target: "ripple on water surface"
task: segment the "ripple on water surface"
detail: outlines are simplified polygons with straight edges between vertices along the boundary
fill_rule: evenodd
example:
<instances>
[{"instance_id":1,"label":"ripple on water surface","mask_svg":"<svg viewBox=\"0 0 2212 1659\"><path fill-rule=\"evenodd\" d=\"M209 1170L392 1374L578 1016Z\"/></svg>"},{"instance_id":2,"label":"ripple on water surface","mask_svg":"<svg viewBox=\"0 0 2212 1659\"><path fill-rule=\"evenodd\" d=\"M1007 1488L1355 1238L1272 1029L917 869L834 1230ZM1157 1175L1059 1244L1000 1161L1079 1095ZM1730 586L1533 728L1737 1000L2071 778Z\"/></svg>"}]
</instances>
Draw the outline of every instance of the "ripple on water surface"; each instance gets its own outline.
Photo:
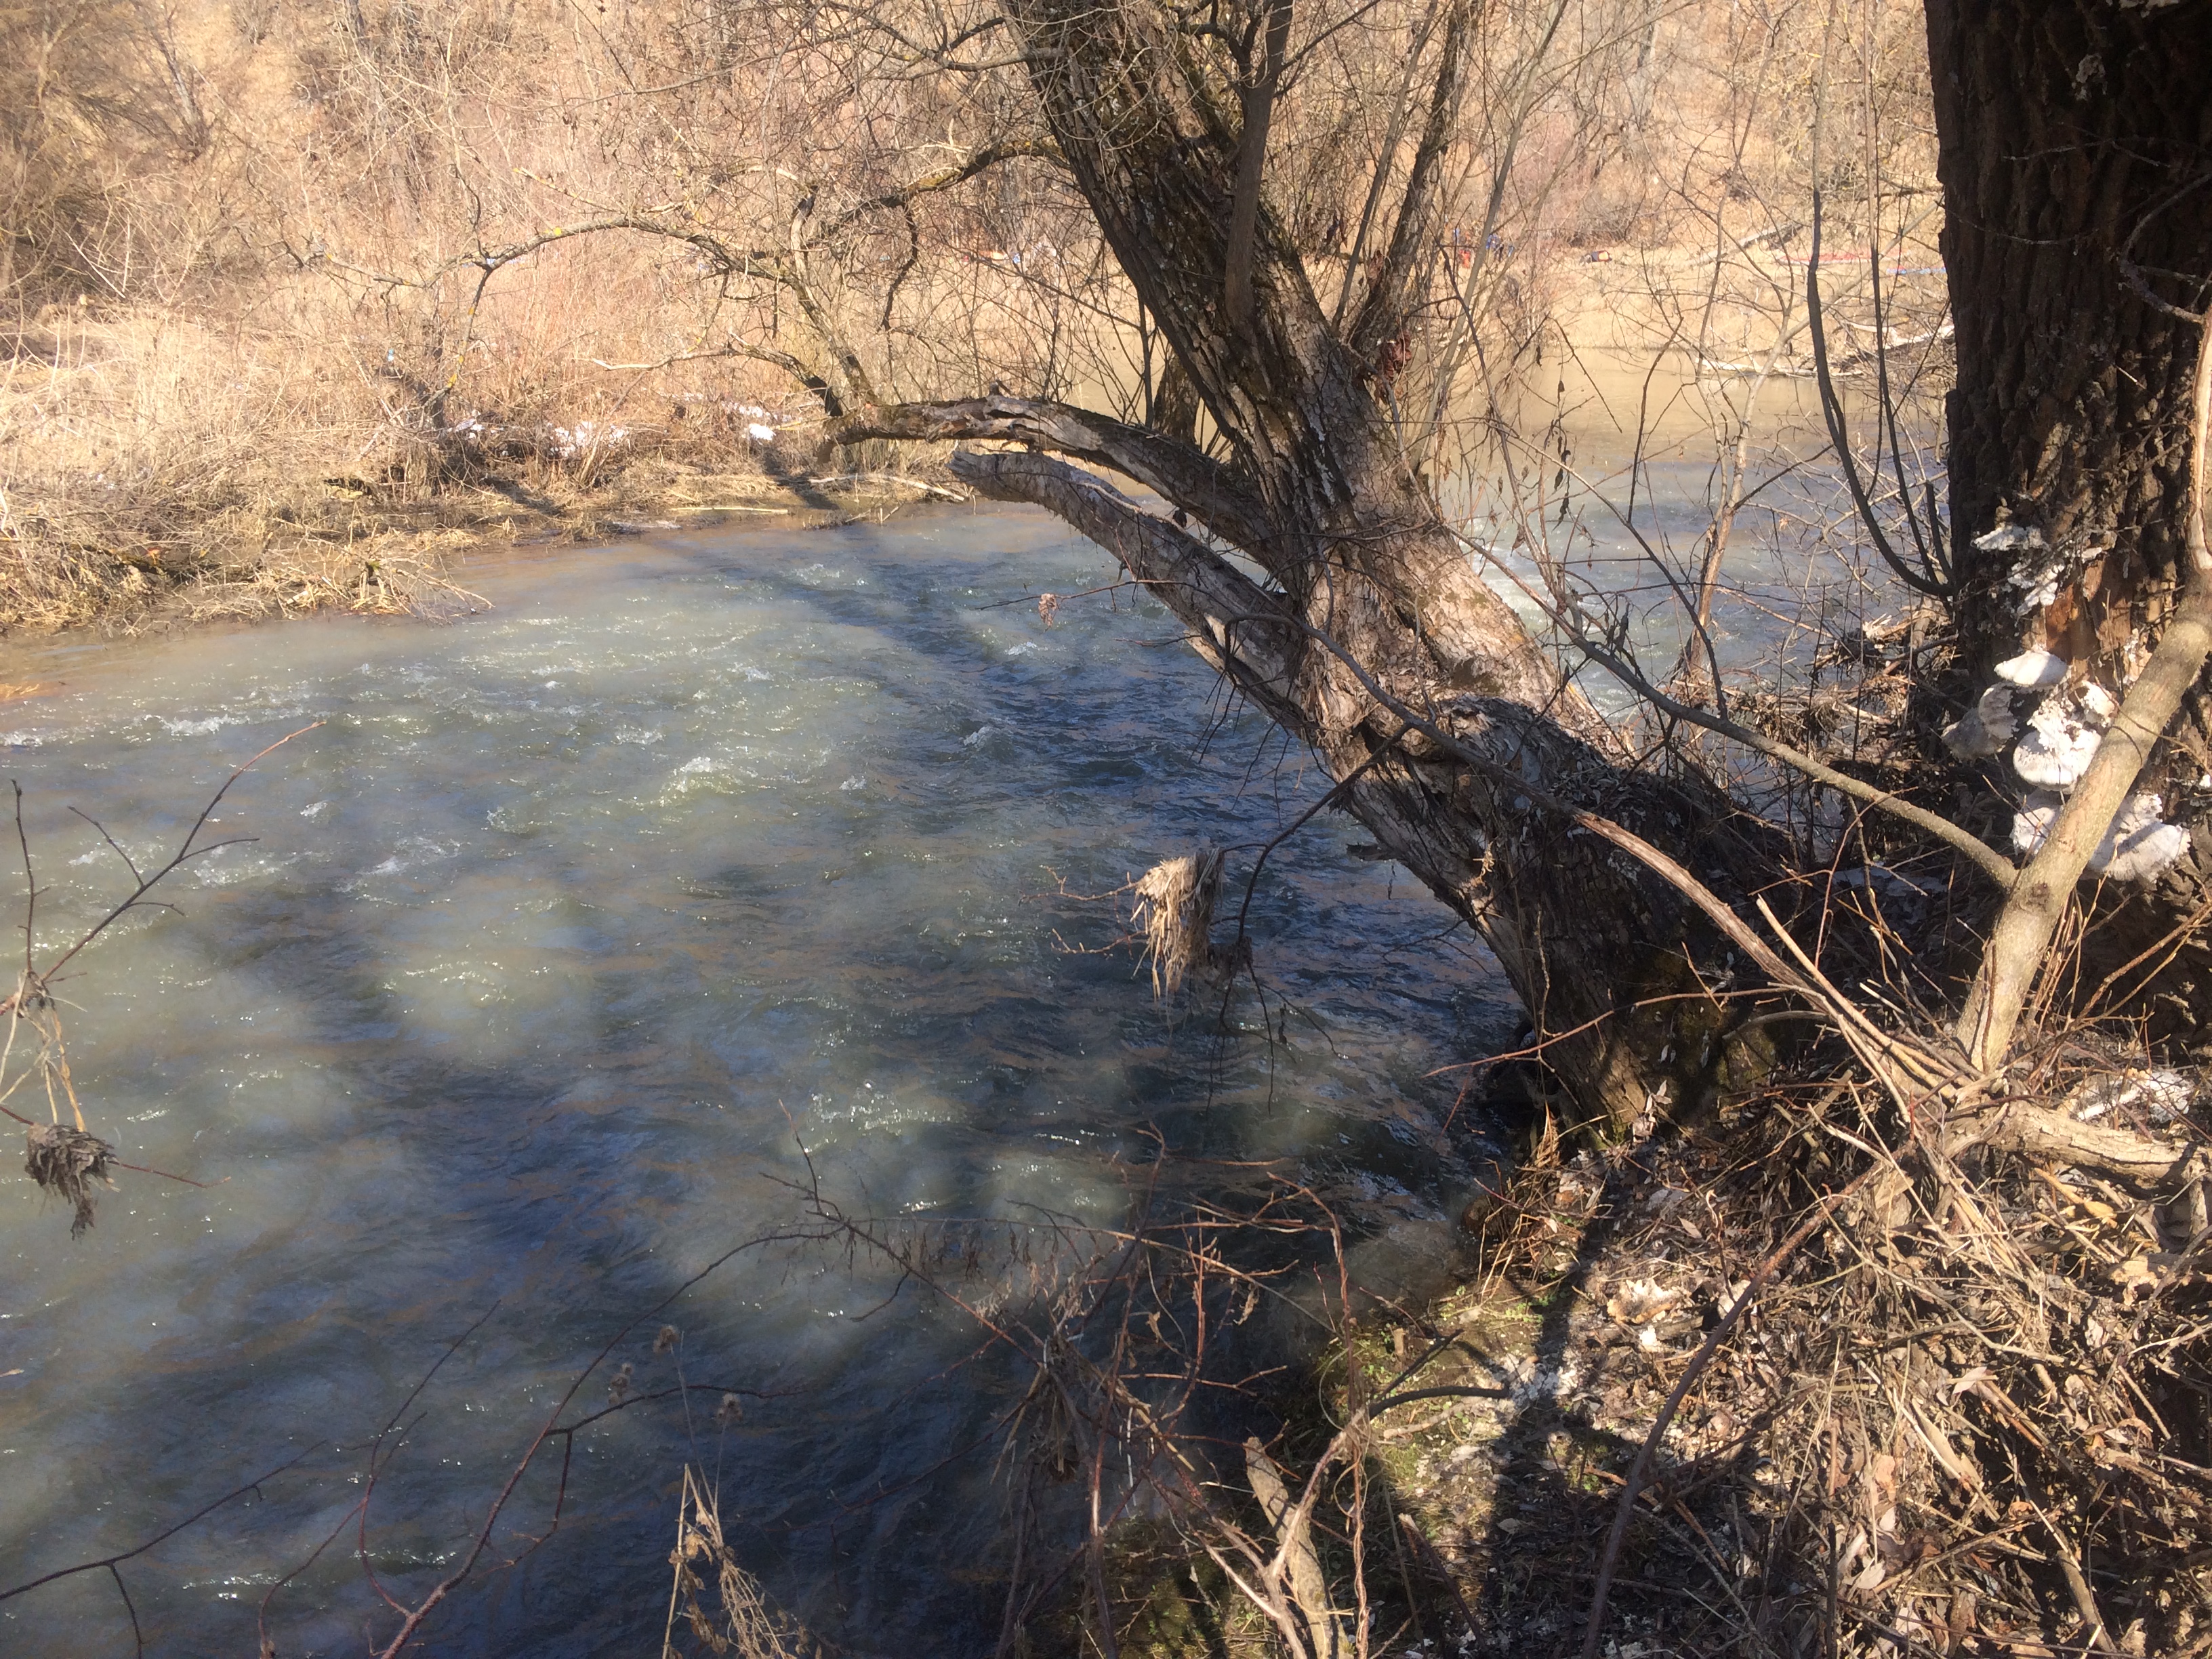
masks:
<instances>
[{"instance_id":1,"label":"ripple on water surface","mask_svg":"<svg viewBox=\"0 0 2212 1659\"><path fill-rule=\"evenodd\" d=\"M734 1243L793 1218L799 1138L840 1200L880 1213L1125 1215L1125 1167L1156 1128L1175 1151L1358 1169L1412 1212L1435 1200L1430 1146L1455 1082L1428 1073L1480 1051L1504 1018L1494 974L1409 882L1346 854L1343 821L1323 816L1272 858L1252 907L1261 972L1300 1008L1287 1048L1170 1029L1126 954L1073 954L1115 938L1109 907L1079 901L1198 841L1261 842L1312 801L1318 780L1249 715L1230 714L1163 610L1127 593L1066 604L1048 629L1023 593L1101 586L1109 562L1042 516L1009 510L799 536L714 537L514 561L475 580L497 608L444 626L356 620L21 653L7 678L62 682L60 692L9 711L43 892L38 935L51 948L114 900L125 872L76 806L143 863L172 846L231 764L309 720L325 723L265 760L218 810L213 834L254 837L189 866L169 894L181 908L134 918L85 957L67 1010L76 1087L125 1159L218 1183L203 1190L130 1174L81 1242L20 1182L0 1215L9 1267L0 1300L0 1582L131 1547L210 1498L321 1442L302 1463L137 1563L131 1593L160 1651L250 1651L255 1606L359 1500L366 1443L452 1340L495 1306L424 1394L373 1511L372 1562L404 1595L434 1583L553 1399L620 1327ZM724 1267L675 1311L689 1380L759 1391L738 1428L700 1438L750 1564L807 1616L877 1650L955 1651L986 1622L1002 1495L984 1462L933 1468L989 1421L988 1373L947 1373L975 1333L908 1294L863 1322L889 1282L831 1257L788 1253ZM690 1449L680 1414L635 1409L576 1437L572 1528L441 1614L441 1652L647 1653L663 1615L672 1485ZM130 1638L111 1586L89 1576L0 1605L0 1650L87 1652ZM349 1540L276 1603L282 1650L357 1646L367 1604ZM643 1383L674 1381L648 1332L626 1350ZM514 1524L540 1526L548 1493L529 1486Z\"/></svg>"}]
</instances>

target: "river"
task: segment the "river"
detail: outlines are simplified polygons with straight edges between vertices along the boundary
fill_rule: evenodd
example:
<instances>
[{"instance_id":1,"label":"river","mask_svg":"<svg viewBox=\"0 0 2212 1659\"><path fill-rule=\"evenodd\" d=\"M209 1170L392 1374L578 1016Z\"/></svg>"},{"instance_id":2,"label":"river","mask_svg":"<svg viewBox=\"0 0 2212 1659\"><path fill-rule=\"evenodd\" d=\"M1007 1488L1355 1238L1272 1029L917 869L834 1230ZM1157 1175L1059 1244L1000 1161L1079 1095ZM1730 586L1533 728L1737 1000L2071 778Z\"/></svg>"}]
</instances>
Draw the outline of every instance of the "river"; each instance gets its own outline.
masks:
<instances>
[{"instance_id":1,"label":"river","mask_svg":"<svg viewBox=\"0 0 2212 1659\"><path fill-rule=\"evenodd\" d=\"M1317 799L1322 781L1249 712L1228 708L1160 607L1127 591L1066 601L1050 627L1027 595L1110 581L1106 556L1039 514L928 510L840 531L715 532L501 559L469 573L493 608L441 623L351 618L12 651L4 678L58 688L0 708L39 878L41 962L131 884L84 813L143 864L167 856L233 764L313 721L232 789L209 834L253 837L192 863L75 964L62 1011L86 1121L129 1161L207 1185L125 1171L87 1236L20 1178L0 1206L0 1586L129 1549L288 1458L301 1460L122 1569L153 1652L249 1654L259 1603L357 1504L372 1437L459 1339L402 1419L368 1519L367 1565L404 1601L449 1570L551 1402L616 1333L722 1251L798 1212L802 1141L828 1194L880 1216L1126 1217L1133 1163L1266 1158L1331 1187L1360 1227L1446 1247L1454 1186L1484 1146L1444 1067L1494 1049L1516 1020L1492 963L1402 872L1351 855L1356 827L1323 814L1273 855L1251 906L1258 974L1295 1011L1269 1042L1244 996L1231 1034L1157 1006L1103 893L1197 842L1261 843ZM732 1540L779 1601L857 1652L970 1652L994 1630L1004 1498L988 1452L941 1466L998 1408L972 1322L910 1287L886 1308L881 1265L803 1249L731 1262L669 1311L680 1346L655 1355L651 1322L609 1358L656 1389L673 1375L750 1391L733 1427L657 1404L609 1415L575 1439L568 1522L541 1548L463 1587L429 1626L438 1654L653 1655L665 1610L675 1484L690 1458L718 1471ZM355 1651L398 1623L371 1591L351 1527L271 1604L279 1653ZM0 1604L0 1651L129 1653L131 1618L107 1574L88 1572ZM497 1533L501 1560L544 1524L556 1459L524 1486ZM44 1118L35 1079L8 1104Z\"/></svg>"}]
</instances>

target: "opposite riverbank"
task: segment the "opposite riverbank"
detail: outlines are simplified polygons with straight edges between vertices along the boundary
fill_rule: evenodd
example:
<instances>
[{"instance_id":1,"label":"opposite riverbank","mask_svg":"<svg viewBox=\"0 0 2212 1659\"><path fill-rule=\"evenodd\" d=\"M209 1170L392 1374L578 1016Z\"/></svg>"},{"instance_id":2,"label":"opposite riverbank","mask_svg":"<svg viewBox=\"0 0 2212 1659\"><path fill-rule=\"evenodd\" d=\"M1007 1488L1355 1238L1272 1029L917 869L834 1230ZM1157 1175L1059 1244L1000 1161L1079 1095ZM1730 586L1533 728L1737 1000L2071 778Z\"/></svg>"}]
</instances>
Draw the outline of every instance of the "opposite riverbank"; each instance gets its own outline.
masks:
<instances>
[{"instance_id":1,"label":"opposite riverbank","mask_svg":"<svg viewBox=\"0 0 2212 1659\"><path fill-rule=\"evenodd\" d=\"M174 502L0 518L0 636L21 637L78 629L124 635L198 624L336 613L441 616L478 603L465 585L471 556L507 549L589 545L632 535L742 525L807 529L882 518L920 500L966 499L933 462L884 453L824 469L808 445L707 439L685 445L612 444L603 455L565 456L539 442L459 447L435 464L389 466L371 477L349 472L251 492L218 508Z\"/></svg>"}]
</instances>

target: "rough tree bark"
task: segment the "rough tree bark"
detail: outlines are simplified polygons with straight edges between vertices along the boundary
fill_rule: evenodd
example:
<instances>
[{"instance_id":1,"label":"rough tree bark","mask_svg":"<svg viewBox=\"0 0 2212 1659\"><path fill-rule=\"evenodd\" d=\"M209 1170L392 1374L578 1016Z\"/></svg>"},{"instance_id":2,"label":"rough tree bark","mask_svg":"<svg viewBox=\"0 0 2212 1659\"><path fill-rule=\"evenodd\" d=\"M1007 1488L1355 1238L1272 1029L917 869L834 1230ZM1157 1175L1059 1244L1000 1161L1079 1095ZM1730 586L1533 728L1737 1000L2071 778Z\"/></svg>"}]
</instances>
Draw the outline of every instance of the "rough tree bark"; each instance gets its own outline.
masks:
<instances>
[{"instance_id":1,"label":"rough tree bark","mask_svg":"<svg viewBox=\"0 0 2212 1659\"><path fill-rule=\"evenodd\" d=\"M1333 324L1267 196L1239 190L1249 88L1169 11L1142 0L1007 0L1047 129L1229 456L1217 461L1191 443L1188 420L1147 430L1066 406L1008 398L850 408L829 425L829 439L1000 440L1030 452L960 455L955 468L988 495L1046 506L1111 550L1186 623L1195 647L1253 702L1315 750L1377 842L1489 939L1568 1085L1617 1129L1693 1105L1759 1059L1739 1030L1757 974L1711 916L1574 813L1612 820L1654 845L1745 915L1753 893L1790 891L1786 845L1701 777L1639 770L1601 718L1481 579L1399 443L1389 394L1406 328L1431 282L1448 154L1476 6L1450 8L1395 227ZM2185 455L2192 354L2180 320L2117 293L2137 267L2176 294L2209 268L2196 187L2208 106L2191 83L2150 80L2154 50L2202 65L2206 0L2142 16L2094 1L1936 0L1932 17L1962 376L1954 414L1958 546L1971 658L1981 676L2033 634L2122 692L2174 605L2182 532L2171 507ZM2022 610L2020 556L1974 545L1997 522L2033 524L2067 562L2051 599ZM1150 512L1072 460L1121 472L1164 495L1200 528ZM2105 76L2136 106L2164 95L2168 112L2083 113Z\"/></svg>"},{"instance_id":2,"label":"rough tree bark","mask_svg":"<svg viewBox=\"0 0 2212 1659\"><path fill-rule=\"evenodd\" d=\"M1948 410L1952 556L1960 575L1961 699L1978 697L1998 662L2038 647L2066 661L2072 678L2124 692L2179 608L2185 563L2185 499L2198 326L2170 308L2202 309L2212 260L2212 3L2126 3L2115 0L1929 0L1927 14L1959 374ZM2193 850L2153 884L2108 892L2100 926L2089 935L2084 983L2093 986L2200 909L2212 861L2212 693L2200 678L2137 788L2160 795L2167 817L2191 828ZM2212 948L2200 934L2145 993L2153 1036L2178 1047L2212 1044ZM1975 544L2006 525L2035 530L2045 546Z\"/></svg>"},{"instance_id":3,"label":"rough tree bark","mask_svg":"<svg viewBox=\"0 0 2212 1659\"><path fill-rule=\"evenodd\" d=\"M1237 214L1240 88L1152 7L1018 0L1007 10L1024 37L1046 122L1124 269L1233 454L1224 465L1180 439L1073 410L1006 398L852 410L830 429L836 441L883 436L1012 440L1121 471L1158 492L1257 568L1257 575L1066 463L1036 455L966 455L959 470L988 495L1043 504L1119 555L1188 625L1198 647L1258 706L1315 750L1344 786L1343 799L1387 851L1486 933L1550 1048L1547 1057L1587 1107L1620 1127L1695 1103L1747 1058L1730 1034L1749 1009L1725 995L1741 972L1733 951L1674 890L1628 856L1536 805L1532 793L1614 819L1673 854L1731 898L1778 871L1779 841L1711 787L1637 771L1602 719L1488 586L1401 453L1387 405L1388 351L1431 276L1444 168L1475 9L1451 11L1396 225L1340 331L1319 303L1284 226L1261 195L1247 241ZM1472 764L1409 723L1410 714L1477 757ZM1230 294L1229 270L1249 255L1250 277Z\"/></svg>"}]
</instances>

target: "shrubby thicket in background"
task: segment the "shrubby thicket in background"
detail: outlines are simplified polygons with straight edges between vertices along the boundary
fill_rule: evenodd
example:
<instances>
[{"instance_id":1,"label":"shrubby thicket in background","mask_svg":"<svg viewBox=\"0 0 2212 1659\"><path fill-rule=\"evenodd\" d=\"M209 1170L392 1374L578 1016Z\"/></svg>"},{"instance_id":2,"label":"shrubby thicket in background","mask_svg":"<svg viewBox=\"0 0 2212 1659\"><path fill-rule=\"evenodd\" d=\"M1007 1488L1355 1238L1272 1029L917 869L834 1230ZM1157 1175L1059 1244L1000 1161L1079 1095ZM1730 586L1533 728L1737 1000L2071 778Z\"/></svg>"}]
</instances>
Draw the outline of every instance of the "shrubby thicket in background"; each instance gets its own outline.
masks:
<instances>
[{"instance_id":1,"label":"shrubby thicket in background","mask_svg":"<svg viewBox=\"0 0 2212 1659\"><path fill-rule=\"evenodd\" d=\"M793 10L714 0L659 6L514 1L50 0L0 9L0 625L63 624L184 599L202 613L407 602L445 544L561 517L624 478L635 500L728 496L684 479L812 468L823 392L899 397L990 386L1112 404L1140 419L1179 394L1167 357L1039 126L1023 67L985 39L943 54L927 5ZM1694 398L1723 440L1742 428L1747 390L1802 359L1802 318L1775 249L1803 236L1811 100L1826 88L1838 224L1884 216L1884 242L1923 264L1934 234L1930 132L1917 12L1905 7L1856 20L1844 73L1816 72L1833 38L1818 9L1568 0L1486 13L1430 312L1391 350L1404 404L1430 410L1434 468L1482 466L1480 426L1455 417L1540 385L1566 337L1723 366ZM1390 215L1367 194L1378 155L1411 153L1420 91L1395 46L1423 12L1395 0L1315 47L1328 57L1285 84L1267 157L1271 199L1288 210L1317 290L1340 289Z\"/></svg>"}]
</instances>

